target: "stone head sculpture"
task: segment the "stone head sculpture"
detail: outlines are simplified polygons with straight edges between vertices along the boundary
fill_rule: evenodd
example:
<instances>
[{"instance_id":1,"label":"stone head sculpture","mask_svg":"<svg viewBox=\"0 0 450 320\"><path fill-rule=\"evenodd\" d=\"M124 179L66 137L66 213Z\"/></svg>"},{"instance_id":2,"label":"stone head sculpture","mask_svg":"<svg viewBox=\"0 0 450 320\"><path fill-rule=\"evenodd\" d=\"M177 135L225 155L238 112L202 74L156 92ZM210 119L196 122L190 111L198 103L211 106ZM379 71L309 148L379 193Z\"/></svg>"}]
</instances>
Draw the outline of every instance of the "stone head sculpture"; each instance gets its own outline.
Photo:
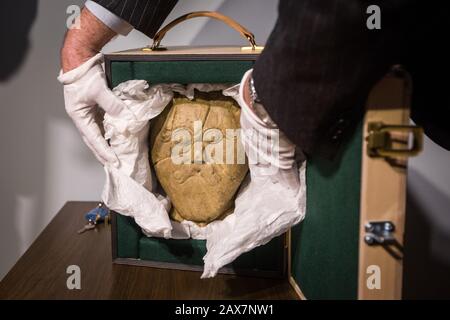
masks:
<instances>
[{"instance_id":1,"label":"stone head sculpture","mask_svg":"<svg viewBox=\"0 0 450 320\"><path fill-rule=\"evenodd\" d=\"M172 204L171 217L175 221L189 220L202 225L223 217L233 209L234 197L248 170L243 149L239 137L239 123L240 111L239 107L233 99L225 97L219 92L204 93L196 91L195 98L191 100L181 96L175 96L170 106L152 123L151 138L151 158L159 182L171 200Z\"/></svg>"}]
</instances>

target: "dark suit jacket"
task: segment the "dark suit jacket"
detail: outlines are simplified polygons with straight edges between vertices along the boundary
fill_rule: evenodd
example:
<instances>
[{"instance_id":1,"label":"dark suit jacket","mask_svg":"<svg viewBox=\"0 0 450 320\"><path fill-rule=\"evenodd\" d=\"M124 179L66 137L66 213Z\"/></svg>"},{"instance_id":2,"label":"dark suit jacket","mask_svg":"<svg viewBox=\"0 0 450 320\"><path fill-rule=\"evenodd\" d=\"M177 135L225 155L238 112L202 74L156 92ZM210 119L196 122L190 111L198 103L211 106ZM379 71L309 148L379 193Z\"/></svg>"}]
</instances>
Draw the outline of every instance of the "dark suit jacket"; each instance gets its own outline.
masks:
<instances>
[{"instance_id":1,"label":"dark suit jacket","mask_svg":"<svg viewBox=\"0 0 450 320\"><path fill-rule=\"evenodd\" d=\"M155 34L178 1L179 0L93 0L132 25L136 29L142 32L152 38Z\"/></svg>"},{"instance_id":2,"label":"dark suit jacket","mask_svg":"<svg viewBox=\"0 0 450 320\"><path fill-rule=\"evenodd\" d=\"M365 1L361 0L280 0L278 20L254 69L254 75L256 90L263 104L280 129L308 155L317 154L333 157L364 114L365 101L371 88L389 69L392 64L403 64L412 75L414 86L412 104L412 117L434 141L450 150L450 135L445 115L449 108L450 96L447 92L448 81L443 81L443 76L450 75L448 61L449 51L441 42L449 38L445 4L424 6L422 1L407 0ZM95 0L149 36L153 36L177 1L173 0ZM370 30L366 27L367 7L372 4L378 4L381 9L381 30Z\"/></svg>"}]
</instances>

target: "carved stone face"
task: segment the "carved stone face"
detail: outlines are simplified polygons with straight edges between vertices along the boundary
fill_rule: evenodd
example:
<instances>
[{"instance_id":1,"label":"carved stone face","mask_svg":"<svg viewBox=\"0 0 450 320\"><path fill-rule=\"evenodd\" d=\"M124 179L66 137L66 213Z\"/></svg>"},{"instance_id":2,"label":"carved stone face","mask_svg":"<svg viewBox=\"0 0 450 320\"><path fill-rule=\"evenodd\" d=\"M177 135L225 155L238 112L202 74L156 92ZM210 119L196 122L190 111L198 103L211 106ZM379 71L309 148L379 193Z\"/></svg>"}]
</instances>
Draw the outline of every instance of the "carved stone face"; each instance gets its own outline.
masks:
<instances>
[{"instance_id":1,"label":"carved stone face","mask_svg":"<svg viewBox=\"0 0 450 320\"><path fill-rule=\"evenodd\" d=\"M159 182L171 200L173 207L170 215L175 221L190 220L202 225L224 216L233 208L234 197L249 168L245 162L245 155L238 160L238 156L243 151L239 141L230 135L240 128L239 122L240 110L234 100L215 93L196 93L196 97L193 101L186 98L174 98L172 106L168 106L163 114L158 117L152 125L151 137L152 141L151 157ZM233 159L227 163L227 157L232 153L228 160Z\"/></svg>"}]
</instances>

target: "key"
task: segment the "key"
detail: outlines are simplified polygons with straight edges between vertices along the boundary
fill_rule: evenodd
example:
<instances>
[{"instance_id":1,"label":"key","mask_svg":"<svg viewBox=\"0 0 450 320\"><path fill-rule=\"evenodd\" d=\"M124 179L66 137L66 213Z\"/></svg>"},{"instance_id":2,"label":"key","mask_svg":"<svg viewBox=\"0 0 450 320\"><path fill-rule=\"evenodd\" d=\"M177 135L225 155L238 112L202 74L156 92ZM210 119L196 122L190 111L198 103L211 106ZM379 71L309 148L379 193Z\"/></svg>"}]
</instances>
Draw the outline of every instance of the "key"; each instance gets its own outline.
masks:
<instances>
[{"instance_id":1,"label":"key","mask_svg":"<svg viewBox=\"0 0 450 320\"><path fill-rule=\"evenodd\" d=\"M81 234L89 230L95 229L96 225L97 224L92 223L88 223L79 230L78 231L78 232L76 233Z\"/></svg>"}]
</instances>

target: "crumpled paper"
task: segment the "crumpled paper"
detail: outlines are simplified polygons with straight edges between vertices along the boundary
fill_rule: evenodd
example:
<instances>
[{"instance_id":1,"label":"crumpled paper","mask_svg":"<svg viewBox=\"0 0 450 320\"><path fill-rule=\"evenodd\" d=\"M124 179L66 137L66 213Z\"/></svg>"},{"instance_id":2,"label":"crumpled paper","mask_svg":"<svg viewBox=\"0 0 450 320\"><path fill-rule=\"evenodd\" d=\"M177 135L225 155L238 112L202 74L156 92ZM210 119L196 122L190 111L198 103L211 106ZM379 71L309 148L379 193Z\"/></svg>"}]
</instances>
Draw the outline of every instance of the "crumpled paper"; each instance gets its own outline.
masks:
<instances>
[{"instance_id":1,"label":"crumpled paper","mask_svg":"<svg viewBox=\"0 0 450 320\"><path fill-rule=\"evenodd\" d=\"M178 84L162 84L149 86L145 80L132 80L119 84L113 91L129 108L135 115L134 121L119 119L106 114L104 119L105 137L110 140L110 144L120 161L118 168L106 163L105 168L106 179L102 195L103 202L112 210L126 216L131 216L147 236L180 239L206 239L207 249L214 247L215 255L222 257L216 261L208 261L217 269L230 262L241 254L267 242L287 229L292 223L294 214L298 222L304 217L306 205L305 163L298 170L301 185L299 191L293 195L286 194L279 184L266 180L256 183L250 184L251 174L246 177L237 195L235 202L235 211L223 220L216 220L203 227L189 221L176 222L169 219L170 198L152 192L154 184L148 158L148 137L151 120L161 113L173 98L173 93L176 92L193 99L195 89L207 92L227 89L230 85L216 84L192 84L185 86ZM220 247L220 241L214 231L220 226L222 232L228 228L235 239L228 240L229 247ZM214 272L202 277L215 276ZM265 199L263 205L257 199ZM269 219L260 219L263 215ZM235 245L240 243L246 244L243 246ZM220 254L221 249L225 254Z\"/></svg>"},{"instance_id":2,"label":"crumpled paper","mask_svg":"<svg viewBox=\"0 0 450 320\"><path fill-rule=\"evenodd\" d=\"M171 207L169 198L152 192L154 186L148 155L148 137L150 125L149 121L160 114L173 98L173 93L176 92L185 96L190 99L194 98L194 89L206 92L223 90L230 86L225 84L190 84L185 86L178 84L163 84L151 86L144 80L132 80L119 84L112 92L123 100L136 117L132 121L120 119L106 114L104 120L105 138L109 139L111 147L119 159L120 167L116 168L110 164L105 164L106 179L102 194L102 200L110 209L124 215L133 217L144 233L148 236L178 239L206 239L206 229L198 226L195 222L188 221L178 222L170 220L168 213Z\"/></svg>"}]
</instances>

